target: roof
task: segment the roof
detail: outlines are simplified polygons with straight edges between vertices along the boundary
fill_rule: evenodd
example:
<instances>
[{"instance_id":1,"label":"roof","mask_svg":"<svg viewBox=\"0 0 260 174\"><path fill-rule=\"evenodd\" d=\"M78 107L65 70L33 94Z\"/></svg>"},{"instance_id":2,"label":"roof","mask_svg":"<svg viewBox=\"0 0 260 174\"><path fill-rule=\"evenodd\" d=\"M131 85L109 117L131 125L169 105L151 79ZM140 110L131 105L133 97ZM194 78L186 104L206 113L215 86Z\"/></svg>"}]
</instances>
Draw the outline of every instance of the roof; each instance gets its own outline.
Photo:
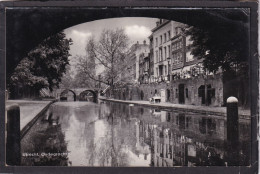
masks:
<instances>
[{"instance_id":1,"label":"roof","mask_svg":"<svg viewBox=\"0 0 260 174\"><path fill-rule=\"evenodd\" d=\"M157 26L150 31L154 32L161 28L170 22L170 20L165 20L163 23L158 26Z\"/></svg>"}]
</instances>

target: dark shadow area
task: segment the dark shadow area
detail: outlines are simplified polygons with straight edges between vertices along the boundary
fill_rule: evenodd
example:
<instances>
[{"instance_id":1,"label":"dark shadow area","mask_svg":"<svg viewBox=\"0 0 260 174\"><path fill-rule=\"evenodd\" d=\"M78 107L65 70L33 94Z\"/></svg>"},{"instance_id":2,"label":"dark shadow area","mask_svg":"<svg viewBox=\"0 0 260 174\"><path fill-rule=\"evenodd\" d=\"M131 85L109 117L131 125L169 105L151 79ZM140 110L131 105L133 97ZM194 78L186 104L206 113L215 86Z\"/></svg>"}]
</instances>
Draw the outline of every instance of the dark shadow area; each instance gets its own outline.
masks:
<instances>
[{"instance_id":1,"label":"dark shadow area","mask_svg":"<svg viewBox=\"0 0 260 174\"><path fill-rule=\"evenodd\" d=\"M97 103L97 92L96 92L92 90L86 90L82 92L79 94L79 101L90 101L96 103Z\"/></svg>"}]
</instances>

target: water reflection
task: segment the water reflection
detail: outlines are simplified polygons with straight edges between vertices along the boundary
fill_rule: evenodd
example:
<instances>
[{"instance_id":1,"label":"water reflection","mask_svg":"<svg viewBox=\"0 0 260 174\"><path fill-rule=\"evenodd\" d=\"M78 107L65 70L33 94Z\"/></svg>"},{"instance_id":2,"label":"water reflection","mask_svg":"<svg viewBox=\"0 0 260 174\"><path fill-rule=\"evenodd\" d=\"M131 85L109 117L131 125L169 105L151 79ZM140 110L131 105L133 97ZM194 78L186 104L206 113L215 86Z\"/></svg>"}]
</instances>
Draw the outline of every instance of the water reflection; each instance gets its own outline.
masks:
<instances>
[{"instance_id":1,"label":"water reflection","mask_svg":"<svg viewBox=\"0 0 260 174\"><path fill-rule=\"evenodd\" d=\"M52 163L40 158L27 158L23 157L23 165L62 165L85 166L160 166L168 167L173 166L202 166L245 165L249 165L250 139L250 123L246 121L239 123L240 142L237 146L237 151L230 151L226 141L226 121L220 117L208 116L191 113L186 113L167 110L162 110L154 108L145 108L137 106L129 106L125 104L100 102L99 104L87 102L59 102L52 105L40 121L32 129L22 142L22 146L23 152L58 152L68 152L67 158L59 158L60 162ZM27 146L29 142L33 148ZM58 160L51 158L51 160Z\"/></svg>"},{"instance_id":2,"label":"water reflection","mask_svg":"<svg viewBox=\"0 0 260 174\"><path fill-rule=\"evenodd\" d=\"M59 121L59 116L55 115L51 112L47 112L43 119L39 120L36 124L24 138L21 142L22 146L22 165L33 166L40 166L44 165L49 166L68 166L70 163L67 156L68 152L67 148L67 144L65 141L65 136L62 131L62 127Z\"/></svg>"}]
</instances>

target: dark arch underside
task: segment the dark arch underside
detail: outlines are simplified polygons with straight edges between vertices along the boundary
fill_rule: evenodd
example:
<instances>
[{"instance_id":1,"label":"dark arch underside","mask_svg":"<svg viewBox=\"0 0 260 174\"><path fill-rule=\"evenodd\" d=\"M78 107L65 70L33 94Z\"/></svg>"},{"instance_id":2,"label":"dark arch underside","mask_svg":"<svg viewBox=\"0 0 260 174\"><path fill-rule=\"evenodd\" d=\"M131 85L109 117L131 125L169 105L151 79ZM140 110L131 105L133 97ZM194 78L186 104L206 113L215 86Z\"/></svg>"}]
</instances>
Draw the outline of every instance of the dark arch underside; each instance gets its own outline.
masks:
<instances>
[{"instance_id":1,"label":"dark arch underside","mask_svg":"<svg viewBox=\"0 0 260 174\"><path fill-rule=\"evenodd\" d=\"M67 89L65 89L65 90L61 92L60 96L64 96L62 95L69 93L67 92L72 92L73 93L74 101L76 101L76 94L73 90Z\"/></svg>"},{"instance_id":2,"label":"dark arch underside","mask_svg":"<svg viewBox=\"0 0 260 174\"><path fill-rule=\"evenodd\" d=\"M102 9L94 8L55 8L40 7L32 8L12 8L7 8L6 11L6 67L7 80L8 80L14 69L22 58L32 49L43 40L49 36L69 27L86 22L102 19L120 17L148 17L169 19L184 23L192 26L205 27L218 33L218 27L227 27L232 25L233 27L242 32L249 29L248 28L249 15L243 10L233 9L182 9L172 9L166 8L162 9L140 8L136 9L126 8L106 8Z\"/></svg>"},{"instance_id":3,"label":"dark arch underside","mask_svg":"<svg viewBox=\"0 0 260 174\"><path fill-rule=\"evenodd\" d=\"M82 92L79 94L79 101L86 101L86 100L85 96L88 95L86 94L90 92L93 96L93 102L97 102L97 93L95 91L91 90L86 90Z\"/></svg>"}]
</instances>

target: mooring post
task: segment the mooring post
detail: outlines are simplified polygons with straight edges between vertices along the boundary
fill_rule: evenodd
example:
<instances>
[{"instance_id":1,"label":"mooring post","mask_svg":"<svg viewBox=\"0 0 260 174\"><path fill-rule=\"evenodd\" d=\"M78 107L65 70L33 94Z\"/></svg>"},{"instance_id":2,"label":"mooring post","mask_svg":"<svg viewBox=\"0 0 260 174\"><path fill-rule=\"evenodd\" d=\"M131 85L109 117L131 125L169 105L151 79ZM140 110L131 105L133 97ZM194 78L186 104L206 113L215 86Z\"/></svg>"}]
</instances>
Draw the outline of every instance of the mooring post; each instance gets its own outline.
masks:
<instances>
[{"instance_id":1,"label":"mooring post","mask_svg":"<svg viewBox=\"0 0 260 174\"><path fill-rule=\"evenodd\" d=\"M6 129L7 133L6 144L6 161L7 165L20 165L21 161L21 154L20 135L20 110L19 105L15 104L12 105L8 106L7 105L6 111L7 109L7 120Z\"/></svg>"},{"instance_id":2,"label":"mooring post","mask_svg":"<svg viewBox=\"0 0 260 174\"><path fill-rule=\"evenodd\" d=\"M236 97L232 97L232 96L227 99L227 140L229 155L230 161L230 165L238 165L239 161L239 152L238 154L239 148L239 126L238 107L238 100Z\"/></svg>"},{"instance_id":3,"label":"mooring post","mask_svg":"<svg viewBox=\"0 0 260 174\"><path fill-rule=\"evenodd\" d=\"M238 102L237 98L233 97L229 97L227 100L227 140L229 144L233 147L235 147L239 144L237 144L239 141L239 134L238 125L239 127L238 120L239 120L238 115Z\"/></svg>"}]
</instances>

